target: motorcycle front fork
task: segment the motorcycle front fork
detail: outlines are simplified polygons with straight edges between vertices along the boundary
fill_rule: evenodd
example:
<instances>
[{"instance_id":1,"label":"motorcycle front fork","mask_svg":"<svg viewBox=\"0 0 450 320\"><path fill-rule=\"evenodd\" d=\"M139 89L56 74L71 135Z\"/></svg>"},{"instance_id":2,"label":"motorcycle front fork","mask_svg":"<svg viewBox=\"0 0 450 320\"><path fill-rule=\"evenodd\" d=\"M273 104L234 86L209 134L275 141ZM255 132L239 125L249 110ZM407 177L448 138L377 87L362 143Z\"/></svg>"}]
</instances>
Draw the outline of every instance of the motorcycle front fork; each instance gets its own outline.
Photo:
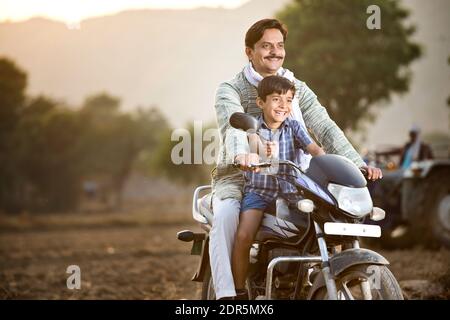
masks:
<instances>
[{"instance_id":1,"label":"motorcycle front fork","mask_svg":"<svg viewBox=\"0 0 450 320\"><path fill-rule=\"evenodd\" d=\"M318 223L314 221L314 224L320 253L322 262L322 273L324 277L325 282L328 294L329 300L337 300L337 290L335 281L331 273L330 268L329 258L327 246L324 238L324 234L322 229Z\"/></svg>"},{"instance_id":2,"label":"motorcycle front fork","mask_svg":"<svg viewBox=\"0 0 450 320\"><path fill-rule=\"evenodd\" d=\"M328 294L329 300L337 300L338 296L336 284L334 277L331 273L330 268L329 258L327 246L324 238L324 234L322 229L318 223L314 222L315 229L317 237L318 245L322 260L322 273L324 277L325 282ZM361 285L361 290L363 294L365 300L371 300L372 298L370 286L369 282L363 280L360 285ZM354 239L353 244L353 248L358 249L360 248L359 241Z\"/></svg>"}]
</instances>

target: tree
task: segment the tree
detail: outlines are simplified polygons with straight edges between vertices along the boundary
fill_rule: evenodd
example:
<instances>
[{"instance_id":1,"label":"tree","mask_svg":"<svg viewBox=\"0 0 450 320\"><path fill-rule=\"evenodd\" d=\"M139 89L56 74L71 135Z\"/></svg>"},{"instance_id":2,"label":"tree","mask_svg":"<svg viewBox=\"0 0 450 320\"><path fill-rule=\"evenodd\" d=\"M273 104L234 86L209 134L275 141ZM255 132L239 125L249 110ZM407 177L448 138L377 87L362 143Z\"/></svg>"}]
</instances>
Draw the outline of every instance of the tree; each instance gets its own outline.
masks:
<instances>
[{"instance_id":1,"label":"tree","mask_svg":"<svg viewBox=\"0 0 450 320\"><path fill-rule=\"evenodd\" d=\"M14 150L15 144L15 131L25 99L25 90L27 83L27 75L9 59L4 58L0 58L0 207L8 211L16 211L20 210L17 199L19 191L19 186L18 181L21 177L17 175L17 169L16 165L17 161Z\"/></svg>"},{"instance_id":2,"label":"tree","mask_svg":"<svg viewBox=\"0 0 450 320\"><path fill-rule=\"evenodd\" d=\"M169 178L184 184L204 184L209 182L211 178L211 171L215 166L211 164L207 164L203 156L206 148L210 151L212 158L216 159L218 155L214 154L218 149L218 141L214 137L209 141L204 141L205 132L216 128L215 124L211 123L196 129L200 132L200 139L196 138L195 128L192 124L188 125L185 132L187 134L176 141L171 140L173 130L166 129L161 136L160 142L153 158L153 166L158 172L162 173ZM175 146L187 141L187 147L180 151L181 156L188 156L188 163L175 164L172 158L172 152ZM200 155L202 156L201 163L197 164L194 163L195 156L194 155L195 149L194 144L199 144ZM183 155L186 151L187 155Z\"/></svg>"},{"instance_id":3,"label":"tree","mask_svg":"<svg viewBox=\"0 0 450 320\"><path fill-rule=\"evenodd\" d=\"M289 33L286 45L286 66L311 87L336 123L342 130L361 130L364 124L373 121L376 115L374 106L376 102L389 101L393 93L403 93L408 90L411 74L407 66L421 55L420 46L409 39L415 31L414 26L404 26L409 12L400 6L398 0L296 0L281 11L278 16L288 27ZM381 29L370 30L366 25L367 20L371 15L365 12L370 5L377 5L381 10Z\"/></svg>"},{"instance_id":4,"label":"tree","mask_svg":"<svg viewBox=\"0 0 450 320\"><path fill-rule=\"evenodd\" d=\"M80 179L79 156L76 149L81 130L80 122L77 112L62 107L55 101L47 97L41 96L32 99L23 111L16 132L17 142L16 152L18 156L18 163L19 167L17 173L23 177L20 202L22 207L34 211L51 211L58 212L73 209L77 204Z\"/></svg>"},{"instance_id":5,"label":"tree","mask_svg":"<svg viewBox=\"0 0 450 320\"><path fill-rule=\"evenodd\" d=\"M72 210L77 207L83 179L87 177L102 177L109 183L107 189L116 201L115 205L120 206L121 194L125 182L138 159L146 159L141 154L154 154L160 143L168 143L161 138L168 129L167 121L157 109L151 108L147 110L139 109L132 113L124 113L120 111L120 99L103 92L87 98L80 110L72 110L46 96L27 98L25 92L27 75L10 60L0 58L0 211L17 212L25 210L58 212ZM140 161L140 167L150 167L152 163Z\"/></svg>"},{"instance_id":6,"label":"tree","mask_svg":"<svg viewBox=\"0 0 450 320\"><path fill-rule=\"evenodd\" d=\"M80 112L81 121L83 128L80 140L80 163L85 176L89 177L102 176L107 182L107 187L112 193L115 207L120 207L123 187L134 165L142 152L153 152L160 140L161 132L166 129L167 123L161 113L154 108L147 110L138 109L136 112L127 114L120 112L120 100L104 92L87 98Z\"/></svg>"},{"instance_id":7,"label":"tree","mask_svg":"<svg viewBox=\"0 0 450 320\"><path fill-rule=\"evenodd\" d=\"M11 60L4 58L0 58L0 132L0 136L11 130L16 125L19 115L21 109L25 100L25 90L27 83L27 74L14 64Z\"/></svg>"}]
</instances>

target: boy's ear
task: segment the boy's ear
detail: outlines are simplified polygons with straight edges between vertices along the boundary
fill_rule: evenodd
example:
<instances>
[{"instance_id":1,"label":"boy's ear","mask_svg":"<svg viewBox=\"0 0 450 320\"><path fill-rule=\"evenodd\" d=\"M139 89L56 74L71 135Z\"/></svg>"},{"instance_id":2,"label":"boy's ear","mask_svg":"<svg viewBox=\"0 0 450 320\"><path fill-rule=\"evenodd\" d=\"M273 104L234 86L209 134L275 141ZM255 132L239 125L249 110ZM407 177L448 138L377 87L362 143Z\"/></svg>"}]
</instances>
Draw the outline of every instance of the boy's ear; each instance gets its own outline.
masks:
<instances>
[{"instance_id":1,"label":"boy's ear","mask_svg":"<svg viewBox=\"0 0 450 320\"><path fill-rule=\"evenodd\" d=\"M256 98L256 103L258 107L262 109L263 107L263 100L259 97Z\"/></svg>"}]
</instances>

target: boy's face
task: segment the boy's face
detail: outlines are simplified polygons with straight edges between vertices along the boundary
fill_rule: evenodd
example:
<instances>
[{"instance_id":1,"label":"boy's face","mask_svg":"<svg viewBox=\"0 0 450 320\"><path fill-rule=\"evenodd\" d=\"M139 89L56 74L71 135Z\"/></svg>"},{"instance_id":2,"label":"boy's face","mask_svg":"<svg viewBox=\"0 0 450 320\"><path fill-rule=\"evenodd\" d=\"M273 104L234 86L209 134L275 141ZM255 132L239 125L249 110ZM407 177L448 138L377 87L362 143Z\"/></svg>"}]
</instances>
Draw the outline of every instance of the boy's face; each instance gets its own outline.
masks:
<instances>
[{"instance_id":1,"label":"boy's face","mask_svg":"<svg viewBox=\"0 0 450 320\"><path fill-rule=\"evenodd\" d=\"M290 90L284 94L272 93L266 97L265 101L258 97L256 102L259 107L263 110L264 118L265 122L271 129L278 128L289 115L292 109L293 92Z\"/></svg>"}]
</instances>

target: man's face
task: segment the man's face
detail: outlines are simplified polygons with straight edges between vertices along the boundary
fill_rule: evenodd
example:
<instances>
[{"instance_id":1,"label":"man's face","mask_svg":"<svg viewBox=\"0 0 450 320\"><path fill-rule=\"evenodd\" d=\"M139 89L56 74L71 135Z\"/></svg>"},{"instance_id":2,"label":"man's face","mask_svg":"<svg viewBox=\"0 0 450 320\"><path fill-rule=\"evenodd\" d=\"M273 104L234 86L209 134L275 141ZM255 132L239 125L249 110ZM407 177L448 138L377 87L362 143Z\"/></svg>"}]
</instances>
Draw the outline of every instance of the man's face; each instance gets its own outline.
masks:
<instances>
[{"instance_id":1,"label":"man's face","mask_svg":"<svg viewBox=\"0 0 450 320\"><path fill-rule=\"evenodd\" d=\"M290 90L284 94L273 93L267 96L265 101L258 97L256 101L258 105L263 111L265 123L271 128L278 128L289 115L292 110L293 92Z\"/></svg>"},{"instance_id":2,"label":"man's face","mask_svg":"<svg viewBox=\"0 0 450 320\"><path fill-rule=\"evenodd\" d=\"M285 55L283 36L281 32L277 29L266 29L261 39L255 44L253 48L246 48L246 53L256 71L264 77L270 75L275 75L278 69L282 66Z\"/></svg>"},{"instance_id":3,"label":"man's face","mask_svg":"<svg viewBox=\"0 0 450 320\"><path fill-rule=\"evenodd\" d=\"M418 134L417 136L417 132L413 131L411 131L409 132L410 140L411 141L413 142L416 141Z\"/></svg>"}]
</instances>

